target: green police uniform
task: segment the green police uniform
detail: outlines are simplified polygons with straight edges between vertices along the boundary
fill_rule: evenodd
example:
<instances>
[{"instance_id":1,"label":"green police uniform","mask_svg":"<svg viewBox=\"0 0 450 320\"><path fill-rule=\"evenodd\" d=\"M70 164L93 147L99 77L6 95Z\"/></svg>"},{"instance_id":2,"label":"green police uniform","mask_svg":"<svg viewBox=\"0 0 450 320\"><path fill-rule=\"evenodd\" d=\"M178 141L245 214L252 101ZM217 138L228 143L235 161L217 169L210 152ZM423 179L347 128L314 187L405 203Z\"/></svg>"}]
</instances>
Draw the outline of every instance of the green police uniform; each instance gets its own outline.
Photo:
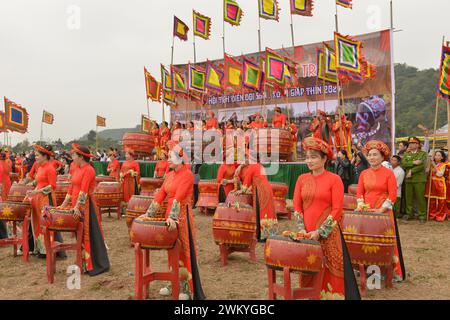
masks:
<instances>
[{"instance_id":1,"label":"green police uniform","mask_svg":"<svg viewBox=\"0 0 450 320\"><path fill-rule=\"evenodd\" d=\"M406 174L405 177L406 209L406 213L410 219L413 217L413 203L415 198L417 202L419 218L424 221L427 215L426 211L425 188L427 178L425 170L428 156L426 152L418 150L414 153L409 151L404 154L401 165ZM418 165L412 163L419 159L422 163ZM411 177L407 177L409 171L411 171Z\"/></svg>"}]
</instances>

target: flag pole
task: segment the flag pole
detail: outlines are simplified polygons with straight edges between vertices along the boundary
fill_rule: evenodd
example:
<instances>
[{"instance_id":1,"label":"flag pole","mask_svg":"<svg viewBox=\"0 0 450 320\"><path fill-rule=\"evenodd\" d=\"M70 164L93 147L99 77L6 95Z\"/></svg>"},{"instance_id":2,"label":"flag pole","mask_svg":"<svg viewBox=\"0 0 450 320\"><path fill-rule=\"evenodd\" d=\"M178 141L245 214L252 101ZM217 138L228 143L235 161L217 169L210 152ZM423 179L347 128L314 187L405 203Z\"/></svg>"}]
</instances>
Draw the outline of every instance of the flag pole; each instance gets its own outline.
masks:
<instances>
[{"instance_id":1,"label":"flag pole","mask_svg":"<svg viewBox=\"0 0 450 320\"><path fill-rule=\"evenodd\" d=\"M97 153L98 149L98 124L97 122L96 129L96 146L95 153Z\"/></svg>"},{"instance_id":2,"label":"flag pole","mask_svg":"<svg viewBox=\"0 0 450 320\"><path fill-rule=\"evenodd\" d=\"M259 15L258 19L259 25L258 34L259 48L259 52L263 51L262 50L262 45L261 41L262 43L261 36L261 18Z\"/></svg>"},{"instance_id":3,"label":"flag pole","mask_svg":"<svg viewBox=\"0 0 450 320\"><path fill-rule=\"evenodd\" d=\"M223 50L224 54L226 52L225 39L226 26L225 25L225 11L226 9L224 5L223 8L223 37L222 35L223 43Z\"/></svg>"},{"instance_id":4,"label":"flag pole","mask_svg":"<svg viewBox=\"0 0 450 320\"><path fill-rule=\"evenodd\" d=\"M40 138L40 142L43 142L43 117L41 120Z\"/></svg>"},{"instance_id":5,"label":"flag pole","mask_svg":"<svg viewBox=\"0 0 450 320\"><path fill-rule=\"evenodd\" d=\"M193 41L194 55L194 64L196 64L196 49L195 34L193 37Z\"/></svg>"},{"instance_id":6,"label":"flag pole","mask_svg":"<svg viewBox=\"0 0 450 320\"><path fill-rule=\"evenodd\" d=\"M291 19L291 25L290 23L291 30L292 46L294 49L295 45L294 31L293 20L292 10L290 15Z\"/></svg>"},{"instance_id":7,"label":"flag pole","mask_svg":"<svg viewBox=\"0 0 450 320\"><path fill-rule=\"evenodd\" d=\"M336 1L335 6L336 10L335 17L335 26L336 32L339 32L338 14L338 5Z\"/></svg>"},{"instance_id":8,"label":"flag pole","mask_svg":"<svg viewBox=\"0 0 450 320\"><path fill-rule=\"evenodd\" d=\"M440 94L436 93L436 99L435 112L434 125L433 138L432 151L432 155L434 155L435 149L436 138L437 124L438 113L439 105L439 95ZM429 217L430 201L431 200L430 196L428 196L427 209L427 221L429 221ZM432 175L432 171L430 167L429 174L429 178L427 179L431 180ZM428 195L430 195L431 191L431 183L429 183ZM445 43L445 36L443 36L442 43L442 49ZM448 101L447 103L447 111L448 109ZM442 66L441 65L439 69L440 71ZM439 81L438 83L438 89L439 87ZM440 79L437 80L440 81ZM449 117L449 115L446 116ZM441 56L442 58L442 53Z\"/></svg>"}]
</instances>

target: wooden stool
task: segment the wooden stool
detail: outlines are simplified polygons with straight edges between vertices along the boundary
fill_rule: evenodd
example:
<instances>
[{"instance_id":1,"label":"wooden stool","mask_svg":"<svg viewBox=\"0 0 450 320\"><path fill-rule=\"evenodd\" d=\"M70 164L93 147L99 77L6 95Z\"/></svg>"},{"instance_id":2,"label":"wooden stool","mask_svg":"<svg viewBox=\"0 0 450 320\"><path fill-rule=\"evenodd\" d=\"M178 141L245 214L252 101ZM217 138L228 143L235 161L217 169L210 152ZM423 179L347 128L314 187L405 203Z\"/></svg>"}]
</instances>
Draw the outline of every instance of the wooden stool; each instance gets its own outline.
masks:
<instances>
[{"instance_id":1,"label":"wooden stool","mask_svg":"<svg viewBox=\"0 0 450 320\"><path fill-rule=\"evenodd\" d=\"M61 243L54 241L52 241L51 236L52 231L47 228L48 227L43 227L44 238L46 253L47 277L50 284L54 283L54 274L56 270L56 253L62 251L67 251L69 250L76 251L76 264L82 271L82 247L83 231L84 227L82 222L78 222L78 227L76 232L72 231L64 231L62 230L57 232L70 232L76 235L76 243Z\"/></svg>"},{"instance_id":2,"label":"wooden stool","mask_svg":"<svg viewBox=\"0 0 450 320\"><path fill-rule=\"evenodd\" d=\"M149 295L149 286L151 282L157 280L170 281L172 285L172 296L173 300L178 300L180 291L179 278L179 267L180 245L178 240L173 249L167 250L168 257L169 271L167 272L155 272L151 270L150 255L150 249L142 248L140 243L135 243L135 299L138 300L148 299Z\"/></svg>"},{"instance_id":3,"label":"wooden stool","mask_svg":"<svg viewBox=\"0 0 450 320\"><path fill-rule=\"evenodd\" d=\"M322 289L323 279L325 271L324 266L320 272L312 275L307 275L312 277L311 284L309 287L303 287L302 279L305 274L301 273L299 274L300 280L300 287L292 289L291 284L291 270L287 267L283 267L283 284L277 284L276 274L276 270L272 268L268 268L269 292L269 300L276 300L278 295L284 297L285 300L311 299L314 300L319 298ZM325 266L325 257L322 265Z\"/></svg>"},{"instance_id":4,"label":"wooden stool","mask_svg":"<svg viewBox=\"0 0 450 320\"><path fill-rule=\"evenodd\" d=\"M366 282L367 284L366 266L359 263L358 267L360 275L360 286L359 284L361 297L366 297ZM386 287L388 288L392 288L393 286L393 274L394 270L393 265L389 265L391 266L381 267L380 265L380 269L385 271L386 277Z\"/></svg>"},{"instance_id":5,"label":"wooden stool","mask_svg":"<svg viewBox=\"0 0 450 320\"><path fill-rule=\"evenodd\" d=\"M28 243L29 227L29 217L25 215L22 225L22 236L19 238L17 235L17 221L12 221L13 225L13 232L12 237L0 240L0 247L12 245L14 251L12 256L17 257L17 246L22 244L22 259L25 263L29 261L29 247Z\"/></svg>"},{"instance_id":6,"label":"wooden stool","mask_svg":"<svg viewBox=\"0 0 450 320\"><path fill-rule=\"evenodd\" d=\"M242 252L249 253L250 257L252 261L256 262L256 245L257 241L255 240L250 246L246 247L234 247L229 245L221 244L219 245L220 251L222 267L227 265L228 256L232 253L235 252Z\"/></svg>"}]
</instances>

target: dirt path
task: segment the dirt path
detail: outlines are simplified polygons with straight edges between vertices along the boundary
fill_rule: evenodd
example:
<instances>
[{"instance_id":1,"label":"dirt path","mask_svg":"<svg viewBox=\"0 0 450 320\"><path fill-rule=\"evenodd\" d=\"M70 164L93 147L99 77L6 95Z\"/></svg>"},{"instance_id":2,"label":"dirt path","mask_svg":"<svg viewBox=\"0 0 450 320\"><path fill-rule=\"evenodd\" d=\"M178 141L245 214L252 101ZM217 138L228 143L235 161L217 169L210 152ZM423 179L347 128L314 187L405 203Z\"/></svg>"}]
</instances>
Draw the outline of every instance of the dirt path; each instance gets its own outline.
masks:
<instances>
[{"instance_id":1,"label":"dirt path","mask_svg":"<svg viewBox=\"0 0 450 320\"><path fill-rule=\"evenodd\" d=\"M112 268L110 272L96 277L82 276L81 290L69 290L66 286L67 277L66 268L74 262L74 256L71 252L68 259L58 261L55 282L52 286L47 283L45 261L31 256L29 264L24 264L20 258L12 258L12 248L0 248L0 299L132 299L134 292L134 251L128 244L127 228L124 220L119 221L106 215L103 221ZM448 283L450 276L450 258L448 251L450 244L450 222L420 225L416 222L406 222L400 221L399 225L408 276L408 280L400 284L393 284L395 288L369 291L367 299L450 299L450 290ZM209 299L267 299L267 277L263 257L263 245L258 243L256 263L251 262L246 254L238 253L231 255L228 266L221 267L218 247L212 239L212 217L196 214L196 222L200 272L205 293ZM166 259L162 252L157 252L151 256L155 265L164 267ZM160 298L157 293L163 282L152 284L150 291L150 299ZM294 229L289 221L281 220L281 230ZM66 240L71 241L71 237L65 236Z\"/></svg>"}]
</instances>

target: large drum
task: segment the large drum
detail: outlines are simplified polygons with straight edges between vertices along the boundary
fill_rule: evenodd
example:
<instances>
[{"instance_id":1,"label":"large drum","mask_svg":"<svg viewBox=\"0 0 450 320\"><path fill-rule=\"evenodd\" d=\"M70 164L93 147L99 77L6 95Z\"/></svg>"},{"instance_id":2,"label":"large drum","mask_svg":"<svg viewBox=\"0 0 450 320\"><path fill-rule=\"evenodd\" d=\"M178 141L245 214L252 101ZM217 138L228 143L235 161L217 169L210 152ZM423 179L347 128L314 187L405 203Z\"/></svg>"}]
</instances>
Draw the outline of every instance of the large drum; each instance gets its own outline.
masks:
<instances>
[{"instance_id":1,"label":"large drum","mask_svg":"<svg viewBox=\"0 0 450 320\"><path fill-rule=\"evenodd\" d=\"M70 186L71 183L68 181L57 181L55 193L56 202L56 206L60 206L62 205L69 190Z\"/></svg>"},{"instance_id":2,"label":"large drum","mask_svg":"<svg viewBox=\"0 0 450 320\"><path fill-rule=\"evenodd\" d=\"M169 232L165 219L150 218L145 215L143 215L134 219L131 227L130 236L132 242L140 244L142 248L147 249L159 250L160 249L173 249L178 238L178 229Z\"/></svg>"},{"instance_id":3,"label":"large drum","mask_svg":"<svg viewBox=\"0 0 450 320\"><path fill-rule=\"evenodd\" d=\"M357 197L354 195L344 194L343 209L352 211L356 209L357 207Z\"/></svg>"},{"instance_id":4,"label":"large drum","mask_svg":"<svg viewBox=\"0 0 450 320\"><path fill-rule=\"evenodd\" d=\"M216 210L213 220L213 233L214 241L219 245L223 244L229 246L248 247L253 244L256 238L256 216L252 207L247 205L242 205L230 206L223 204L219 204Z\"/></svg>"},{"instance_id":5,"label":"large drum","mask_svg":"<svg viewBox=\"0 0 450 320\"><path fill-rule=\"evenodd\" d=\"M212 208L216 208L218 204L218 202L219 184L215 181L217 180L201 180L199 183L198 187L199 191L199 195L198 200L196 206L199 207Z\"/></svg>"},{"instance_id":6,"label":"large drum","mask_svg":"<svg viewBox=\"0 0 450 320\"><path fill-rule=\"evenodd\" d=\"M318 241L307 239L293 240L289 237L277 236L271 236L266 241L264 253L266 265L271 268L280 269L287 267L291 270L301 272L317 273L322 270L324 261L322 249L320 244Z\"/></svg>"},{"instance_id":7,"label":"large drum","mask_svg":"<svg viewBox=\"0 0 450 320\"><path fill-rule=\"evenodd\" d=\"M393 263L394 248L396 239L395 232L395 227L392 218L386 214L377 214L369 212L352 212L348 211L344 213L342 225L342 230L349 252L352 264L357 265L371 265L386 266Z\"/></svg>"},{"instance_id":8,"label":"large drum","mask_svg":"<svg viewBox=\"0 0 450 320\"><path fill-rule=\"evenodd\" d=\"M358 185L357 184L353 184L349 186L348 189L348 193L352 195L356 195L355 196L357 195L357 191Z\"/></svg>"},{"instance_id":9,"label":"large drum","mask_svg":"<svg viewBox=\"0 0 450 320\"><path fill-rule=\"evenodd\" d=\"M257 135L254 133L250 139L256 139L255 144L257 147L259 152L261 152L272 158L274 157L278 157L279 161L288 161L289 158L292 152L292 136L289 130L273 128L269 128L265 129L257 129ZM263 156L260 161L265 161Z\"/></svg>"},{"instance_id":10,"label":"large drum","mask_svg":"<svg viewBox=\"0 0 450 320\"><path fill-rule=\"evenodd\" d=\"M72 209L68 210L58 209L54 207L44 207L44 211L41 220L41 225L52 231L71 231L76 232L78 228L78 224L81 220L79 218L74 216Z\"/></svg>"},{"instance_id":11,"label":"large drum","mask_svg":"<svg viewBox=\"0 0 450 320\"><path fill-rule=\"evenodd\" d=\"M31 207L30 203L22 203L10 202L6 201L4 202L0 202L0 220L11 221L23 221L25 217L26 216L30 216L31 211Z\"/></svg>"},{"instance_id":12,"label":"large drum","mask_svg":"<svg viewBox=\"0 0 450 320\"><path fill-rule=\"evenodd\" d=\"M123 199L123 193L121 184L116 182L101 182L95 190L94 195L95 200L98 207L114 208L120 206Z\"/></svg>"},{"instance_id":13,"label":"large drum","mask_svg":"<svg viewBox=\"0 0 450 320\"><path fill-rule=\"evenodd\" d=\"M273 199L274 201L275 213L284 215L288 214L288 211L286 207L286 199L289 188L288 188L287 184L283 183L271 182L270 185L271 185L274 197Z\"/></svg>"},{"instance_id":14,"label":"large drum","mask_svg":"<svg viewBox=\"0 0 450 320\"><path fill-rule=\"evenodd\" d=\"M153 198L152 197L144 196L140 196L134 195L130 200L128 203L126 211L126 222L128 229L129 233L130 232L132 223L134 219L146 213L153 200Z\"/></svg>"},{"instance_id":15,"label":"large drum","mask_svg":"<svg viewBox=\"0 0 450 320\"><path fill-rule=\"evenodd\" d=\"M95 187L97 187L99 183L104 182L116 182L115 178L113 177L101 175L97 176L96 175L95 182Z\"/></svg>"},{"instance_id":16,"label":"large drum","mask_svg":"<svg viewBox=\"0 0 450 320\"><path fill-rule=\"evenodd\" d=\"M154 143L154 139L152 135L141 133L125 133L123 137L123 146L124 150L129 149L134 150L135 154L140 158L150 157L155 146Z\"/></svg>"},{"instance_id":17,"label":"large drum","mask_svg":"<svg viewBox=\"0 0 450 320\"><path fill-rule=\"evenodd\" d=\"M7 200L13 202L22 202L25 198L28 191L31 191L35 189L35 187L26 185L14 184L13 184L10 189Z\"/></svg>"},{"instance_id":18,"label":"large drum","mask_svg":"<svg viewBox=\"0 0 450 320\"><path fill-rule=\"evenodd\" d=\"M141 193L139 193L143 196L152 196L156 190L157 189L161 188L162 185L164 181L164 179L156 178L142 178L140 179Z\"/></svg>"},{"instance_id":19,"label":"large drum","mask_svg":"<svg viewBox=\"0 0 450 320\"><path fill-rule=\"evenodd\" d=\"M240 205L244 205L253 206L253 196L254 195L245 193L246 194L236 194L236 192L235 191L231 191L228 195L226 200L226 204L232 205L236 205L234 204L239 203Z\"/></svg>"}]
</instances>

